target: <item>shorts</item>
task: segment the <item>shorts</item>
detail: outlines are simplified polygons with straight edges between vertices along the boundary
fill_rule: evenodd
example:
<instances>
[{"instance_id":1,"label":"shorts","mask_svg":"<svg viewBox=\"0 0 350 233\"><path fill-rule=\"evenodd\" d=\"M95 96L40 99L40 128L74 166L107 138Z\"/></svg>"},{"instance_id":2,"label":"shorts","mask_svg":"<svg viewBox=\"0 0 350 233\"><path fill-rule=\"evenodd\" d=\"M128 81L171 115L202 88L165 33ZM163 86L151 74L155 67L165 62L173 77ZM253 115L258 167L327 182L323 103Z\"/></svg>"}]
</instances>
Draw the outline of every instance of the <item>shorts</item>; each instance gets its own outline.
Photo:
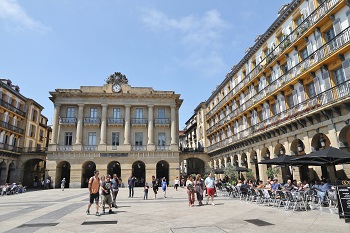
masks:
<instances>
[{"instance_id":1,"label":"shorts","mask_svg":"<svg viewBox=\"0 0 350 233\"><path fill-rule=\"evenodd\" d=\"M99 193L90 193L90 204L94 204L93 203L95 199L95 203L98 204L99 200Z\"/></svg>"},{"instance_id":2,"label":"shorts","mask_svg":"<svg viewBox=\"0 0 350 233\"><path fill-rule=\"evenodd\" d=\"M112 203L112 199L111 195L102 195L102 204L105 205L105 204L110 205Z\"/></svg>"},{"instance_id":3,"label":"shorts","mask_svg":"<svg viewBox=\"0 0 350 233\"><path fill-rule=\"evenodd\" d=\"M163 186L162 189L164 191L166 191L166 186Z\"/></svg>"},{"instance_id":4,"label":"shorts","mask_svg":"<svg viewBox=\"0 0 350 233\"><path fill-rule=\"evenodd\" d=\"M210 196L214 196L215 192L215 189L213 188L207 188L207 195Z\"/></svg>"}]
</instances>

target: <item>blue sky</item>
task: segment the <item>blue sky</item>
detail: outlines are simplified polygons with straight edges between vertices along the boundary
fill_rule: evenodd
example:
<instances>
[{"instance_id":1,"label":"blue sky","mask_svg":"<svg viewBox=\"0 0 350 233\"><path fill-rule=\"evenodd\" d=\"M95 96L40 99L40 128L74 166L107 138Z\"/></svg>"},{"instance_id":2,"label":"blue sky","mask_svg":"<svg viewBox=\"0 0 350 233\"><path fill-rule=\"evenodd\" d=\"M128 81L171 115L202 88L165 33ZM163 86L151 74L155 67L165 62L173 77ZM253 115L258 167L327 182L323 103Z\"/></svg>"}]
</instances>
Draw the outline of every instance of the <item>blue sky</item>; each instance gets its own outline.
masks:
<instances>
[{"instance_id":1,"label":"blue sky","mask_svg":"<svg viewBox=\"0 0 350 233\"><path fill-rule=\"evenodd\" d=\"M252 46L257 35L264 33L276 18L278 10L282 4L289 3L289 0L222 0L218 1L208 0L179 0L175 1L153 0L51 0L0 0L0 78L12 79L13 84L19 85L22 95L35 100L46 109L42 112L51 122L53 115L53 103L48 99L49 91L53 91L57 88L78 88L82 86L104 85L106 77L115 72L120 72L126 75L132 87L152 87L156 90L169 90L178 93L184 101L180 110L180 129L184 128L186 121L193 115L193 111L201 101L205 101L222 81L233 65L238 63L244 55L246 48Z\"/></svg>"}]
</instances>

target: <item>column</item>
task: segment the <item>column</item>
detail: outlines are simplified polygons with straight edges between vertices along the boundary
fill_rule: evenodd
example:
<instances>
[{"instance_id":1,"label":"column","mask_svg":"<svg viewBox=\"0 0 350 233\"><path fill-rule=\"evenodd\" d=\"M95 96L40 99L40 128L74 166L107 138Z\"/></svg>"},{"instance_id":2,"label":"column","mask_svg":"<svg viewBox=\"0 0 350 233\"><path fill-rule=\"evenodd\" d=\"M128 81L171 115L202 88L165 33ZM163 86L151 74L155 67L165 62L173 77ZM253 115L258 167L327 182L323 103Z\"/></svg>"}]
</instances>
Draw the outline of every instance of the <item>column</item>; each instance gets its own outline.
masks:
<instances>
[{"instance_id":1,"label":"column","mask_svg":"<svg viewBox=\"0 0 350 233\"><path fill-rule=\"evenodd\" d=\"M77 128L76 137L76 143L74 144L78 145L81 145L82 143L82 138L83 122L83 118L84 104L79 104L78 107L79 105L78 114Z\"/></svg>"},{"instance_id":2,"label":"column","mask_svg":"<svg viewBox=\"0 0 350 233\"><path fill-rule=\"evenodd\" d=\"M55 104L54 109L53 126L52 133L52 137L51 144L57 145L55 144L57 144L57 140L59 125L60 106L60 104Z\"/></svg>"},{"instance_id":3,"label":"column","mask_svg":"<svg viewBox=\"0 0 350 233\"><path fill-rule=\"evenodd\" d=\"M154 118L153 113L154 105L148 105L148 137L147 150L155 151L154 140L154 126L153 121L154 123Z\"/></svg>"},{"instance_id":4,"label":"column","mask_svg":"<svg viewBox=\"0 0 350 233\"><path fill-rule=\"evenodd\" d=\"M125 122L124 141L124 145L130 145L130 113L131 105L125 105Z\"/></svg>"},{"instance_id":5,"label":"column","mask_svg":"<svg viewBox=\"0 0 350 233\"><path fill-rule=\"evenodd\" d=\"M100 144L101 145L106 145L106 135L107 131L106 133L107 117L107 104L102 104L102 112L101 127Z\"/></svg>"},{"instance_id":6,"label":"column","mask_svg":"<svg viewBox=\"0 0 350 233\"><path fill-rule=\"evenodd\" d=\"M171 106L171 145L176 145L177 147L176 138L176 120L175 105L173 106Z\"/></svg>"}]
</instances>

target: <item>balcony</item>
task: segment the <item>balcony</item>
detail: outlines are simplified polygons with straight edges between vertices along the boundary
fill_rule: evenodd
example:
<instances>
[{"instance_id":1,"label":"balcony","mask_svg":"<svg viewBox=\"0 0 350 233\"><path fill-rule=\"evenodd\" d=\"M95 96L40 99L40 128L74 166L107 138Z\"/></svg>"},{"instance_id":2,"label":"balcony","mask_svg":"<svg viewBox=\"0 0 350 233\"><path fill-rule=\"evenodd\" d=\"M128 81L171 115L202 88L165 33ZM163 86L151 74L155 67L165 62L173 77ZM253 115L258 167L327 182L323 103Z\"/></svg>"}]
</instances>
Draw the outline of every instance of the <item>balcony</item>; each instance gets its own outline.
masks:
<instances>
[{"instance_id":1,"label":"balcony","mask_svg":"<svg viewBox=\"0 0 350 233\"><path fill-rule=\"evenodd\" d=\"M243 78L241 82L236 85L217 105L206 114L208 120L232 97L237 94L241 92L245 86L258 76L261 72L261 67L267 68L267 65L273 62L276 58L281 56L287 48L288 48L308 31L308 29L317 24L323 17L334 9L342 0L326 0L317 8L296 28L290 34L286 36L284 40L279 43L274 50L273 50L249 73Z\"/></svg>"},{"instance_id":2,"label":"balcony","mask_svg":"<svg viewBox=\"0 0 350 233\"><path fill-rule=\"evenodd\" d=\"M146 151L147 150L147 146L139 145L132 145L132 146L131 150L134 151Z\"/></svg>"},{"instance_id":3,"label":"balcony","mask_svg":"<svg viewBox=\"0 0 350 233\"><path fill-rule=\"evenodd\" d=\"M84 126L91 127L98 127L100 126L100 122L101 122L100 118L84 118Z\"/></svg>"},{"instance_id":4,"label":"balcony","mask_svg":"<svg viewBox=\"0 0 350 233\"><path fill-rule=\"evenodd\" d=\"M334 104L334 103L349 99L350 95L350 79L313 97L280 113L278 113L271 117L251 126L250 127L239 132L234 133L232 136L216 143L208 147L208 151L212 151L229 145L243 139L252 137L260 133L264 132L273 128L274 127L278 127L288 122L293 121L300 117L307 115L316 109L322 107L326 107Z\"/></svg>"},{"instance_id":5,"label":"balcony","mask_svg":"<svg viewBox=\"0 0 350 233\"><path fill-rule=\"evenodd\" d=\"M59 118L59 124L62 125L71 126L75 126L77 122L77 119L73 117L67 117L65 118Z\"/></svg>"},{"instance_id":6,"label":"balcony","mask_svg":"<svg viewBox=\"0 0 350 233\"><path fill-rule=\"evenodd\" d=\"M73 151L73 146L69 145L66 145L62 146L57 146L57 149L55 150L60 151Z\"/></svg>"},{"instance_id":7,"label":"balcony","mask_svg":"<svg viewBox=\"0 0 350 233\"><path fill-rule=\"evenodd\" d=\"M156 145L155 150L158 151L169 151L170 150L170 146L168 145Z\"/></svg>"},{"instance_id":8,"label":"balcony","mask_svg":"<svg viewBox=\"0 0 350 233\"><path fill-rule=\"evenodd\" d=\"M22 148L6 144L2 143L0 143L0 150L10 151L13 152L20 153L22 152Z\"/></svg>"},{"instance_id":9,"label":"balcony","mask_svg":"<svg viewBox=\"0 0 350 233\"><path fill-rule=\"evenodd\" d=\"M83 146L83 151L97 151L97 145L86 145L88 146Z\"/></svg>"},{"instance_id":10,"label":"balcony","mask_svg":"<svg viewBox=\"0 0 350 233\"><path fill-rule=\"evenodd\" d=\"M107 121L108 126L112 126L119 127L117 126L123 127L124 123L124 119L122 118L108 118Z\"/></svg>"},{"instance_id":11,"label":"balcony","mask_svg":"<svg viewBox=\"0 0 350 233\"><path fill-rule=\"evenodd\" d=\"M24 135L24 129L19 128L6 122L2 121L0 121L0 127L4 128L13 132Z\"/></svg>"},{"instance_id":12,"label":"balcony","mask_svg":"<svg viewBox=\"0 0 350 233\"><path fill-rule=\"evenodd\" d=\"M154 121L154 125L157 127L169 127L170 125L170 119L168 118L155 118Z\"/></svg>"},{"instance_id":13,"label":"balcony","mask_svg":"<svg viewBox=\"0 0 350 233\"><path fill-rule=\"evenodd\" d=\"M257 103L262 101L272 93L278 91L283 88L284 85L296 79L301 75L306 72L312 72L316 70L315 66L324 60L329 58L340 50L346 45L350 44L350 26L340 33L327 43L322 46L302 61L283 74L273 82L269 85L264 88L257 94L256 94L238 108L231 112L228 117L230 117L231 120L239 116L239 114L243 113L245 109L248 109ZM224 124L224 120L221 120L210 127L207 131L208 135L212 133L218 129Z\"/></svg>"},{"instance_id":14,"label":"balcony","mask_svg":"<svg viewBox=\"0 0 350 233\"><path fill-rule=\"evenodd\" d=\"M23 117L25 117L25 112L19 109L12 105L1 99L0 100L0 106L2 106L11 111Z\"/></svg>"},{"instance_id":15,"label":"balcony","mask_svg":"<svg viewBox=\"0 0 350 233\"><path fill-rule=\"evenodd\" d=\"M147 127L147 124L148 122L146 118L132 118L131 121L131 125L134 127Z\"/></svg>"},{"instance_id":16,"label":"balcony","mask_svg":"<svg viewBox=\"0 0 350 233\"><path fill-rule=\"evenodd\" d=\"M41 148L27 147L23 147L22 149L22 153L37 154L45 154L47 152L47 148L45 147L46 148Z\"/></svg>"}]
</instances>

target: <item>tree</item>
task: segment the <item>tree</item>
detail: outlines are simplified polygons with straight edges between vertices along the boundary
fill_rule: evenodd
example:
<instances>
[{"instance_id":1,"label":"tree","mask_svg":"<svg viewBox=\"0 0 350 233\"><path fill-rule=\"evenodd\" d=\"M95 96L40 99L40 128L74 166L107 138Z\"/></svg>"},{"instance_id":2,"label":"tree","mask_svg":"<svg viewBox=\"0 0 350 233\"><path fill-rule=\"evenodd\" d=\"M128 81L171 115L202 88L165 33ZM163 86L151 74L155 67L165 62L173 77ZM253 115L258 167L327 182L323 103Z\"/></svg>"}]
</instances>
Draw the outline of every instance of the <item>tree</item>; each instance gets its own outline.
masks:
<instances>
[{"instance_id":1,"label":"tree","mask_svg":"<svg viewBox=\"0 0 350 233\"><path fill-rule=\"evenodd\" d=\"M228 165L224 168L224 172L225 176L227 176L229 180L229 182L233 182L233 181L237 180L238 176L238 172L235 167L230 164Z\"/></svg>"},{"instance_id":2,"label":"tree","mask_svg":"<svg viewBox=\"0 0 350 233\"><path fill-rule=\"evenodd\" d=\"M278 168L274 167L269 167L266 172L267 176L270 178L275 178L279 173L280 175L280 170Z\"/></svg>"},{"instance_id":3,"label":"tree","mask_svg":"<svg viewBox=\"0 0 350 233\"><path fill-rule=\"evenodd\" d=\"M252 179L253 173L252 169L249 168L247 172L246 171L246 175L247 179Z\"/></svg>"}]
</instances>

